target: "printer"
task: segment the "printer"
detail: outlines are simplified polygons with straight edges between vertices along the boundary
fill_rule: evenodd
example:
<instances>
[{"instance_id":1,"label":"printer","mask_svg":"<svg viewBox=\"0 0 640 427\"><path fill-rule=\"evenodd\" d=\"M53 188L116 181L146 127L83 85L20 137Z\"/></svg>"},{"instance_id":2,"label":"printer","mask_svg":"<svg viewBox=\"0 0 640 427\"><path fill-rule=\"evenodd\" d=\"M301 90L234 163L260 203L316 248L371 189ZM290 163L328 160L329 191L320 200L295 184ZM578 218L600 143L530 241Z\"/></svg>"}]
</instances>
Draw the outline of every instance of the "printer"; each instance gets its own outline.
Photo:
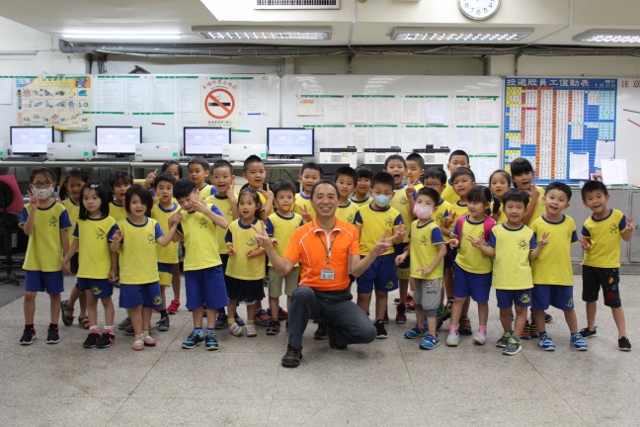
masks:
<instances>
[{"instance_id":1,"label":"printer","mask_svg":"<svg viewBox=\"0 0 640 427\"><path fill-rule=\"evenodd\" d=\"M47 153L46 157L48 161L63 160L88 160L94 156L96 147L94 142L55 142L47 144Z\"/></svg>"},{"instance_id":2,"label":"printer","mask_svg":"<svg viewBox=\"0 0 640 427\"><path fill-rule=\"evenodd\" d=\"M435 166L443 168L448 161L448 156L450 152L450 148L445 146L438 148L434 148L433 145L426 145L426 147L421 149L415 149L412 151L419 154L423 157L425 165L425 170L429 167Z\"/></svg>"},{"instance_id":3,"label":"printer","mask_svg":"<svg viewBox=\"0 0 640 427\"><path fill-rule=\"evenodd\" d=\"M353 168L357 168L357 149L352 146L351 147L341 148L320 148L318 153L316 155L317 162L322 165L331 164L347 164Z\"/></svg>"},{"instance_id":4,"label":"printer","mask_svg":"<svg viewBox=\"0 0 640 427\"><path fill-rule=\"evenodd\" d=\"M222 154L222 158L230 162L243 162L251 155L256 155L266 161L267 154L266 144L254 144L234 143L223 145Z\"/></svg>"},{"instance_id":5,"label":"printer","mask_svg":"<svg viewBox=\"0 0 640 427\"><path fill-rule=\"evenodd\" d=\"M180 156L180 145L177 143L142 143L136 145L136 150L134 158L136 162L153 161L158 161L177 160Z\"/></svg>"}]
</instances>

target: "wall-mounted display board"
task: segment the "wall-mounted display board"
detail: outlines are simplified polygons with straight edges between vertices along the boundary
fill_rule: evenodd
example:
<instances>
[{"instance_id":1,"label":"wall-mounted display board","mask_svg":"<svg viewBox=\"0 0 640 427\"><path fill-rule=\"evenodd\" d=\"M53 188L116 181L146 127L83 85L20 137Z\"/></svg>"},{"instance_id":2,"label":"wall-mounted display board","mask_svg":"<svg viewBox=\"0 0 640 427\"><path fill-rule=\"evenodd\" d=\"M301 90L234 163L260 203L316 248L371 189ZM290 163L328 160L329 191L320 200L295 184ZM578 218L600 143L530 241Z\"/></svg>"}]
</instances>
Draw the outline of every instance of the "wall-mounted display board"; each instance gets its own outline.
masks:
<instances>
[{"instance_id":1,"label":"wall-mounted display board","mask_svg":"<svg viewBox=\"0 0 640 427\"><path fill-rule=\"evenodd\" d=\"M601 159L613 157L616 138L616 101L617 79L529 77L507 77L505 81L504 112L504 152L505 166L508 170L512 159L525 156L534 166L536 181L542 183L557 181L576 184L588 180L600 165Z\"/></svg>"},{"instance_id":2,"label":"wall-mounted display board","mask_svg":"<svg viewBox=\"0 0 640 427\"><path fill-rule=\"evenodd\" d=\"M316 150L323 147L339 147L354 146L359 149L398 146L406 153L416 148L423 148L428 144L438 147L447 146L452 150L463 149L471 155L471 164L478 182L485 182L492 171L501 165L502 81L499 77L465 76L381 76L351 75L333 76L294 75L283 77L282 106L282 126L315 127Z\"/></svg>"}]
</instances>

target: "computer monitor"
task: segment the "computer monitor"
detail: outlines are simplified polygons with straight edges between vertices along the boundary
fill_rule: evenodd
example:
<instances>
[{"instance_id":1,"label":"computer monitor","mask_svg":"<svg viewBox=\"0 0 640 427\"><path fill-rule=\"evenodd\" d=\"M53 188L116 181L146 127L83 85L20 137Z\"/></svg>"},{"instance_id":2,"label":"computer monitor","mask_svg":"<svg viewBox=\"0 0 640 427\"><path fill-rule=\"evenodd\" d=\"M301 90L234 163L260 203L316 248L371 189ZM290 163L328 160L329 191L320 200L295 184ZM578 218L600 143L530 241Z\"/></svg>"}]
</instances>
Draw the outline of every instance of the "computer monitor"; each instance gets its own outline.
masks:
<instances>
[{"instance_id":1,"label":"computer monitor","mask_svg":"<svg viewBox=\"0 0 640 427\"><path fill-rule=\"evenodd\" d=\"M12 153L17 154L22 154L41 155L47 153L47 144L54 142L54 127L36 126L10 126L10 141L12 148Z\"/></svg>"},{"instance_id":2,"label":"computer monitor","mask_svg":"<svg viewBox=\"0 0 640 427\"><path fill-rule=\"evenodd\" d=\"M185 156L196 156L209 157L222 155L223 146L231 143L231 128L197 127L184 127L184 148L183 152Z\"/></svg>"},{"instance_id":3,"label":"computer monitor","mask_svg":"<svg viewBox=\"0 0 640 427\"><path fill-rule=\"evenodd\" d=\"M136 146L142 142L142 127L136 126L95 126L96 136L96 150L97 154L109 154L123 157L126 155L135 155L136 150Z\"/></svg>"},{"instance_id":4,"label":"computer monitor","mask_svg":"<svg viewBox=\"0 0 640 427\"><path fill-rule=\"evenodd\" d=\"M314 128L267 128L267 151L268 155L298 156L314 156Z\"/></svg>"}]
</instances>

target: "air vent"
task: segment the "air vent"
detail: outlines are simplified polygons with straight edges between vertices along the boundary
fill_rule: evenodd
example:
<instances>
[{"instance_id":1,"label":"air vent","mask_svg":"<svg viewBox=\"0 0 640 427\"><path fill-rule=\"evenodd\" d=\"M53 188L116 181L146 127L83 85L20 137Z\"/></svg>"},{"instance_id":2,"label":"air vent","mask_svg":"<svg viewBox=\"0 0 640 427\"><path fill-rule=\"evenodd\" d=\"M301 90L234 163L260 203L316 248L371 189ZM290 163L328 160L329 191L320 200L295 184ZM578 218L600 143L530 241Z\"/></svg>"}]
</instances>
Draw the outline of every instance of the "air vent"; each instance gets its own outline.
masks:
<instances>
[{"instance_id":1,"label":"air vent","mask_svg":"<svg viewBox=\"0 0 640 427\"><path fill-rule=\"evenodd\" d=\"M340 0L256 0L256 4L255 9L268 9L266 10L275 9L340 9Z\"/></svg>"}]
</instances>

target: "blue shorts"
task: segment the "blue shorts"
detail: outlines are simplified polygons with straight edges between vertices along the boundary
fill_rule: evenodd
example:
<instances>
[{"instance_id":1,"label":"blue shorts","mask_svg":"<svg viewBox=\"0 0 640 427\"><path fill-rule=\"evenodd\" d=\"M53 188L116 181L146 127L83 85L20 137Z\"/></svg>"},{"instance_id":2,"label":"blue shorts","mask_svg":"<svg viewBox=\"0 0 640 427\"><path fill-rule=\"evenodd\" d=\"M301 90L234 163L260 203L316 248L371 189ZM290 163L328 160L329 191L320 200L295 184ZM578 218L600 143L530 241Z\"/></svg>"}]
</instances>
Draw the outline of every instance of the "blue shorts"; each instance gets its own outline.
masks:
<instances>
[{"instance_id":1,"label":"blue shorts","mask_svg":"<svg viewBox=\"0 0 640 427\"><path fill-rule=\"evenodd\" d=\"M468 272L454 263L453 267L454 275L454 296L458 298L466 298L471 296L474 301L483 303L489 301L490 292L492 281L492 273L480 274Z\"/></svg>"},{"instance_id":2,"label":"blue shorts","mask_svg":"<svg viewBox=\"0 0 640 427\"><path fill-rule=\"evenodd\" d=\"M121 283L120 289L119 304L120 308L135 308L141 306L151 308L160 308L163 304L163 300L161 295L159 282L154 282L154 283L138 285L129 285Z\"/></svg>"},{"instance_id":3,"label":"blue shorts","mask_svg":"<svg viewBox=\"0 0 640 427\"><path fill-rule=\"evenodd\" d=\"M77 283L76 287L82 291L90 291L94 297L99 299L112 296L113 292L113 284L108 282L108 279L99 279L77 278Z\"/></svg>"},{"instance_id":4,"label":"blue shorts","mask_svg":"<svg viewBox=\"0 0 640 427\"><path fill-rule=\"evenodd\" d=\"M187 299L186 308L192 310L202 307L205 305L213 309L225 307L228 302L227 295L222 266L217 266L199 270L185 271L185 286Z\"/></svg>"},{"instance_id":5,"label":"blue shorts","mask_svg":"<svg viewBox=\"0 0 640 427\"><path fill-rule=\"evenodd\" d=\"M574 309L573 292L573 286L549 285L544 285L536 284L533 289L532 302L532 308L538 310L544 310L548 309L550 305L564 311L569 311Z\"/></svg>"},{"instance_id":6,"label":"blue shorts","mask_svg":"<svg viewBox=\"0 0 640 427\"><path fill-rule=\"evenodd\" d=\"M513 304L524 307L528 307L531 306L532 294L532 289L516 290L504 290L496 289L496 295L498 304L498 308L503 309L511 308Z\"/></svg>"},{"instance_id":7,"label":"blue shorts","mask_svg":"<svg viewBox=\"0 0 640 427\"><path fill-rule=\"evenodd\" d=\"M42 292L46 291L49 295L61 294L64 290L64 280L62 271L51 272L33 271L25 271L25 292Z\"/></svg>"},{"instance_id":8,"label":"blue shorts","mask_svg":"<svg viewBox=\"0 0 640 427\"><path fill-rule=\"evenodd\" d=\"M158 268L159 282L161 286L172 286L172 280L174 269L175 264L157 262Z\"/></svg>"},{"instance_id":9,"label":"blue shorts","mask_svg":"<svg viewBox=\"0 0 640 427\"><path fill-rule=\"evenodd\" d=\"M390 292L398 288L398 280L395 265L395 254L379 255L361 276L357 278L357 294L371 294L374 288L382 292Z\"/></svg>"},{"instance_id":10,"label":"blue shorts","mask_svg":"<svg viewBox=\"0 0 640 427\"><path fill-rule=\"evenodd\" d=\"M447 249L447 252L444 258L444 266L445 270L451 267L453 267L455 259L457 255L458 249L456 248L452 248L448 245L446 245Z\"/></svg>"}]
</instances>

